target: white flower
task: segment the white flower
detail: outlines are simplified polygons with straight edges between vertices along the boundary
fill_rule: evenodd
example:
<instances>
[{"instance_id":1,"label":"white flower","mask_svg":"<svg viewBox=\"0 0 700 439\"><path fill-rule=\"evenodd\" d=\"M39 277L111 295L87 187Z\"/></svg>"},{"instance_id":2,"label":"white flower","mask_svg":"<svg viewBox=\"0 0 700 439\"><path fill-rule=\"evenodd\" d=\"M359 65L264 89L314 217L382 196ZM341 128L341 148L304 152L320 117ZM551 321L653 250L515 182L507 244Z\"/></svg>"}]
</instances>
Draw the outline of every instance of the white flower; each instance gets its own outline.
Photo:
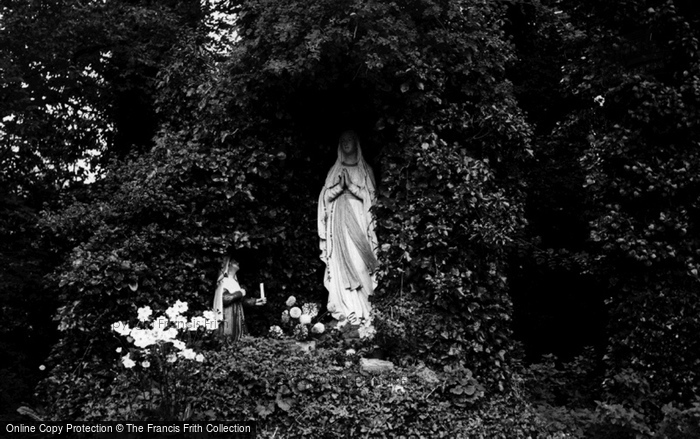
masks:
<instances>
[{"instance_id":1,"label":"white flower","mask_svg":"<svg viewBox=\"0 0 700 439\"><path fill-rule=\"evenodd\" d=\"M184 313L188 310L188 306L186 302L183 302L179 300L174 304L166 310L166 314L171 321L176 321L180 315Z\"/></svg>"},{"instance_id":2,"label":"white flower","mask_svg":"<svg viewBox=\"0 0 700 439\"><path fill-rule=\"evenodd\" d=\"M307 339L308 335L308 328L307 326L300 323L295 326L293 330L293 335L297 340L302 341Z\"/></svg>"},{"instance_id":3,"label":"white flower","mask_svg":"<svg viewBox=\"0 0 700 439\"><path fill-rule=\"evenodd\" d=\"M150 362L146 360L141 363L141 364L143 368L149 368L150 366Z\"/></svg>"},{"instance_id":4,"label":"white flower","mask_svg":"<svg viewBox=\"0 0 700 439\"><path fill-rule=\"evenodd\" d=\"M321 322L317 322L311 329L312 333L321 334L325 332L325 327Z\"/></svg>"},{"instance_id":5,"label":"white flower","mask_svg":"<svg viewBox=\"0 0 700 439\"><path fill-rule=\"evenodd\" d=\"M355 349L348 349L346 352L346 356L355 355L356 353Z\"/></svg>"},{"instance_id":6,"label":"white flower","mask_svg":"<svg viewBox=\"0 0 700 439\"><path fill-rule=\"evenodd\" d=\"M302 315L301 309L297 307L292 307L289 312L291 317L297 319Z\"/></svg>"},{"instance_id":7,"label":"white flower","mask_svg":"<svg viewBox=\"0 0 700 439\"><path fill-rule=\"evenodd\" d=\"M316 317L318 314L320 307L320 305L316 303L307 303L302 306L302 314L307 314L312 318Z\"/></svg>"},{"instance_id":8,"label":"white flower","mask_svg":"<svg viewBox=\"0 0 700 439\"><path fill-rule=\"evenodd\" d=\"M137 310L138 314L138 319L139 321L144 322L148 321L151 315L152 315L152 311L150 307L149 306L145 306L143 307L142 307Z\"/></svg>"},{"instance_id":9,"label":"white flower","mask_svg":"<svg viewBox=\"0 0 700 439\"><path fill-rule=\"evenodd\" d=\"M156 343L156 339L151 331L138 328L132 328L130 335L133 339L134 345L140 348L144 348L151 345Z\"/></svg>"},{"instance_id":10,"label":"white flower","mask_svg":"<svg viewBox=\"0 0 700 439\"><path fill-rule=\"evenodd\" d=\"M214 327L214 329L217 325L215 324L218 323L216 312L209 310L203 312L202 316L206 321L207 322L206 326L207 328Z\"/></svg>"},{"instance_id":11,"label":"white flower","mask_svg":"<svg viewBox=\"0 0 700 439\"><path fill-rule=\"evenodd\" d=\"M43 371L46 369L45 365L40 365L39 368L42 372Z\"/></svg>"},{"instance_id":12,"label":"white flower","mask_svg":"<svg viewBox=\"0 0 700 439\"><path fill-rule=\"evenodd\" d=\"M131 368L135 366L135 362L131 359L130 358L130 354L128 354L122 358L122 362L125 368Z\"/></svg>"},{"instance_id":13,"label":"white flower","mask_svg":"<svg viewBox=\"0 0 700 439\"><path fill-rule=\"evenodd\" d=\"M282 330L279 326L275 325L274 325L270 327L268 332L271 337L277 338L281 338L284 334Z\"/></svg>"},{"instance_id":14,"label":"white flower","mask_svg":"<svg viewBox=\"0 0 700 439\"><path fill-rule=\"evenodd\" d=\"M196 357L196 353L191 348L187 348L179 353L179 355L186 359L191 360L195 358Z\"/></svg>"},{"instance_id":15,"label":"white flower","mask_svg":"<svg viewBox=\"0 0 700 439\"><path fill-rule=\"evenodd\" d=\"M330 313L332 313L336 311L337 309L335 304L329 302L327 305L327 311Z\"/></svg>"},{"instance_id":16,"label":"white flower","mask_svg":"<svg viewBox=\"0 0 700 439\"><path fill-rule=\"evenodd\" d=\"M300 323L303 324L307 324L311 323L312 317L308 314L302 314L299 318Z\"/></svg>"},{"instance_id":17,"label":"white flower","mask_svg":"<svg viewBox=\"0 0 700 439\"><path fill-rule=\"evenodd\" d=\"M285 303L287 307L291 307L296 303L296 299L294 296L290 296L286 301Z\"/></svg>"},{"instance_id":18,"label":"white flower","mask_svg":"<svg viewBox=\"0 0 700 439\"><path fill-rule=\"evenodd\" d=\"M117 347L116 350L117 353L121 353L122 352L122 348L121 347Z\"/></svg>"},{"instance_id":19,"label":"white flower","mask_svg":"<svg viewBox=\"0 0 700 439\"><path fill-rule=\"evenodd\" d=\"M376 329L372 326L368 324L362 324L358 329L358 333L360 338L363 339L371 339L375 336L376 332Z\"/></svg>"},{"instance_id":20,"label":"white flower","mask_svg":"<svg viewBox=\"0 0 700 439\"><path fill-rule=\"evenodd\" d=\"M166 310L165 313L167 316L171 321L175 321L181 314L181 313L180 309L173 305Z\"/></svg>"},{"instance_id":21,"label":"white flower","mask_svg":"<svg viewBox=\"0 0 700 439\"><path fill-rule=\"evenodd\" d=\"M203 362L204 360L204 356L200 353L195 356L195 360L198 362Z\"/></svg>"},{"instance_id":22,"label":"white flower","mask_svg":"<svg viewBox=\"0 0 700 439\"><path fill-rule=\"evenodd\" d=\"M176 328L170 328L165 331L161 331L163 332L159 333L160 336L159 339L165 341L169 341L174 340L177 336L178 332Z\"/></svg>"},{"instance_id":23,"label":"white flower","mask_svg":"<svg viewBox=\"0 0 700 439\"><path fill-rule=\"evenodd\" d=\"M112 324L112 330L123 336L125 336L129 335L131 330L127 324L123 322L116 322Z\"/></svg>"},{"instance_id":24,"label":"white flower","mask_svg":"<svg viewBox=\"0 0 700 439\"><path fill-rule=\"evenodd\" d=\"M186 348L186 344L183 341L175 339L176 340L172 340L173 347L180 351L184 350Z\"/></svg>"},{"instance_id":25,"label":"white flower","mask_svg":"<svg viewBox=\"0 0 700 439\"><path fill-rule=\"evenodd\" d=\"M168 363L172 363L176 362L177 358L178 357L174 354L168 354L167 358L166 356L166 360Z\"/></svg>"},{"instance_id":26,"label":"white flower","mask_svg":"<svg viewBox=\"0 0 700 439\"><path fill-rule=\"evenodd\" d=\"M174 306L180 313L184 313L188 311L188 304L179 300L178 299L174 305Z\"/></svg>"}]
</instances>

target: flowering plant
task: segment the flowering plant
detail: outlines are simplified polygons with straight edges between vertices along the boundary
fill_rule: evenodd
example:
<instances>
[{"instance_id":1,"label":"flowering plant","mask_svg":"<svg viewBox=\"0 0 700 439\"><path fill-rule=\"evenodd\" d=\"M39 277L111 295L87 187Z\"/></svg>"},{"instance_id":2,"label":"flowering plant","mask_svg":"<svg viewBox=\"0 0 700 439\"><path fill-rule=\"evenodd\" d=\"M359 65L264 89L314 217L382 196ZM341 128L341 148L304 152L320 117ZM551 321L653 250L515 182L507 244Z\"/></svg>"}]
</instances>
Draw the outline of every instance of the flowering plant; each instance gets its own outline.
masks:
<instances>
[{"instance_id":1,"label":"flowering plant","mask_svg":"<svg viewBox=\"0 0 700 439\"><path fill-rule=\"evenodd\" d=\"M133 377L139 380L140 387L144 393L143 399L149 401L153 407L157 407L169 417L187 411L184 406L185 392L181 391L183 377L191 376L193 364L205 362L204 354L193 349L205 334L218 328L221 317L212 311L206 311L200 316L194 316L189 319L182 314L188 311L188 304L179 300L166 310L165 314L152 319L153 312L148 305L137 309L137 324L132 329L127 322L116 322L111 325L113 331L126 338L127 343L134 346L126 346L126 353L121 358L122 365L133 373ZM121 355L125 349L118 347L115 351Z\"/></svg>"},{"instance_id":2,"label":"flowering plant","mask_svg":"<svg viewBox=\"0 0 700 439\"><path fill-rule=\"evenodd\" d=\"M281 316L281 325L275 325L271 327L268 333L272 338L280 338L284 337L285 333L300 341L308 340L314 335L319 335L325 333L325 325L319 321L326 313L319 315L321 308L320 304L316 303L307 303L300 306L294 296L290 296L285 303L287 307L283 312ZM333 312L330 309L326 312Z\"/></svg>"},{"instance_id":3,"label":"flowering plant","mask_svg":"<svg viewBox=\"0 0 700 439\"><path fill-rule=\"evenodd\" d=\"M372 323L372 318L368 319L363 319L359 322L358 331L359 338L365 340L373 340L376 334L376 330Z\"/></svg>"},{"instance_id":4,"label":"flowering plant","mask_svg":"<svg viewBox=\"0 0 700 439\"><path fill-rule=\"evenodd\" d=\"M336 327L342 340L345 340L347 344L352 341L356 341L362 343L372 341L375 337L377 332L374 326L372 317L366 318L359 318L354 315L354 313L352 313L346 317L341 315L341 319Z\"/></svg>"}]
</instances>

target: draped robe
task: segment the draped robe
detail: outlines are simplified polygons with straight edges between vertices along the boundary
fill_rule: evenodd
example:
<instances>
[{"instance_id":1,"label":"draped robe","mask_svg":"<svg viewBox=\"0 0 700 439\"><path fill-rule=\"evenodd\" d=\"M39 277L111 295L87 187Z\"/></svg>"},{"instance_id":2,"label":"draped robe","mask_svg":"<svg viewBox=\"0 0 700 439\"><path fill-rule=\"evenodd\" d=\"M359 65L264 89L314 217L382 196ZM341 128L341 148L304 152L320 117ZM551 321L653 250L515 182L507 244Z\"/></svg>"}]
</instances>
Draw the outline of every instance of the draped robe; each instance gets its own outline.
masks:
<instances>
[{"instance_id":1,"label":"draped robe","mask_svg":"<svg viewBox=\"0 0 700 439\"><path fill-rule=\"evenodd\" d=\"M341 315L350 318L369 318L370 309L369 296L373 294L376 284L375 272L378 266L376 256L377 242L373 217L370 211L375 199L375 185L372 170L364 160L358 143L357 148L357 164L344 164L340 145L338 149L338 159L328 174L318 202L318 230L320 241L321 258L326 265L324 284L329 293L328 304L336 307L332 317L339 319ZM347 188L342 188L338 180L344 168L349 174L349 184Z\"/></svg>"},{"instance_id":2,"label":"draped robe","mask_svg":"<svg viewBox=\"0 0 700 439\"><path fill-rule=\"evenodd\" d=\"M233 341L238 341L241 337L247 333L243 306L252 306L256 299L252 298L245 299L242 293L240 285L235 277L222 276L218 283L213 303L214 312L224 317L218 328L219 334Z\"/></svg>"}]
</instances>

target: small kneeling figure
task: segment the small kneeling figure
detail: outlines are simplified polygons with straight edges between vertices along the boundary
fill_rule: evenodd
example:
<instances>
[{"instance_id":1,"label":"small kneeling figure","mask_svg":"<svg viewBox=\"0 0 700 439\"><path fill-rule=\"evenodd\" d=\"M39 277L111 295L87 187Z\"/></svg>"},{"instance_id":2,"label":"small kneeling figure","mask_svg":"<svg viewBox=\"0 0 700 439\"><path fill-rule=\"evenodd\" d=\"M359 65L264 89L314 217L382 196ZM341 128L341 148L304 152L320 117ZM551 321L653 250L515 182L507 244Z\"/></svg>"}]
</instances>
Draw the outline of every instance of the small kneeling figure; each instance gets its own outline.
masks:
<instances>
[{"instance_id":1,"label":"small kneeling figure","mask_svg":"<svg viewBox=\"0 0 700 439\"><path fill-rule=\"evenodd\" d=\"M239 340L241 336L247 333L244 314L243 307L261 306L266 304L266 298L246 297L246 290L242 288L238 282L237 275L239 268L238 262L234 258L226 257L223 262L221 270L218 277L217 285L213 305L213 309L216 314L223 317L218 330L221 335L234 342Z\"/></svg>"}]
</instances>

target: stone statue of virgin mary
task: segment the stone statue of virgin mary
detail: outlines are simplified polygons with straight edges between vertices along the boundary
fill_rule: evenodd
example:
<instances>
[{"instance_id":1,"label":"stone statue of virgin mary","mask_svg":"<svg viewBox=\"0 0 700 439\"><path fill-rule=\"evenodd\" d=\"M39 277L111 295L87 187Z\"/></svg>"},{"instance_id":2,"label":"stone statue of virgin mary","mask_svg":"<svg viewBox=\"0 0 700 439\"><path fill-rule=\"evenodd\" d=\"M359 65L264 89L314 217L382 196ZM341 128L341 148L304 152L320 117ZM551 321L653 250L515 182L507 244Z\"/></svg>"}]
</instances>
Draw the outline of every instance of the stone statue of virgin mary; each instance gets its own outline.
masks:
<instances>
[{"instance_id":1,"label":"stone statue of virgin mary","mask_svg":"<svg viewBox=\"0 0 700 439\"><path fill-rule=\"evenodd\" d=\"M358 136L354 131L345 131L340 137L337 153L337 160L328 173L318 201L318 230L320 241L321 258L326 265L324 284L329 293L328 308L336 320L343 320L343 316L351 322L369 318L370 309L369 296L373 294L376 284L375 273L379 265L376 256L377 242L373 218L370 209L375 200L375 184L373 172L363 157Z\"/></svg>"}]
</instances>

